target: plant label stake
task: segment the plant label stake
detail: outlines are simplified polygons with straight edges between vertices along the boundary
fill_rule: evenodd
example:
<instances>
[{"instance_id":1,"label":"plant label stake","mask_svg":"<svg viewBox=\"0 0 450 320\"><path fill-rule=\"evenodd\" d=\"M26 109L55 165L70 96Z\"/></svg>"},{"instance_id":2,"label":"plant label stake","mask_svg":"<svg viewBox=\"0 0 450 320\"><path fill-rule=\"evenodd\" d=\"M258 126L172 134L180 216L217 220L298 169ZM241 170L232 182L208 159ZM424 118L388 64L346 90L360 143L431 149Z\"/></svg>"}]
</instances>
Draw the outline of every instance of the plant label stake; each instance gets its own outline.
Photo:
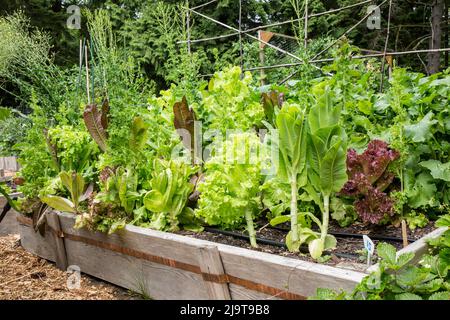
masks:
<instances>
[{"instance_id":1,"label":"plant label stake","mask_svg":"<svg viewBox=\"0 0 450 320\"><path fill-rule=\"evenodd\" d=\"M370 267L371 265L371 258L374 252L374 247L375 247L373 242L368 236L364 235L363 236L364 246L367 251L367 267Z\"/></svg>"}]
</instances>

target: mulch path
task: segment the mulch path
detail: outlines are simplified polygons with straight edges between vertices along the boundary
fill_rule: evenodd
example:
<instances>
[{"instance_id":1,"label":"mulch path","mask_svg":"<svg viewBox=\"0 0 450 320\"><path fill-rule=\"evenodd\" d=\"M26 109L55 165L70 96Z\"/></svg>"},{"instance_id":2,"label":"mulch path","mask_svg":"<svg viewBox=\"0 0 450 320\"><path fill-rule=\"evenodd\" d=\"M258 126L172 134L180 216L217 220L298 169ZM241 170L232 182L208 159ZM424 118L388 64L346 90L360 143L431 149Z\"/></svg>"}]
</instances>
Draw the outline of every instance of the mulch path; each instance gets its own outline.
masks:
<instances>
[{"instance_id":1,"label":"mulch path","mask_svg":"<svg viewBox=\"0 0 450 320\"><path fill-rule=\"evenodd\" d=\"M42 259L27 252L20 246L20 240L18 235L10 235L12 236L0 237L0 300L133 300L138 298L136 295L126 290L82 274L79 289L69 289L67 285L69 274L56 268L55 264Z\"/></svg>"}]
</instances>

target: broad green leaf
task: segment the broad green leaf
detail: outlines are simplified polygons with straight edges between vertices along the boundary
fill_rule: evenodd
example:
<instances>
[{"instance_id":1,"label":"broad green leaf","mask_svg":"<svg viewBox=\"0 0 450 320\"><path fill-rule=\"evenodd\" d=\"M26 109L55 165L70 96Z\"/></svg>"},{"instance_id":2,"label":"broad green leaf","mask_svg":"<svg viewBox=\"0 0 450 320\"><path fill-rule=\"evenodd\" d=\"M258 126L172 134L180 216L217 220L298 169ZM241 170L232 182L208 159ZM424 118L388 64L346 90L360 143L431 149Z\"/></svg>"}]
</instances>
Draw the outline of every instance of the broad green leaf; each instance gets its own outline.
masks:
<instances>
[{"instance_id":1,"label":"broad green leaf","mask_svg":"<svg viewBox=\"0 0 450 320\"><path fill-rule=\"evenodd\" d=\"M301 245L301 242L299 241L293 242L292 239L292 231L289 231L289 232L286 237L286 245L289 251L292 252L298 252Z\"/></svg>"},{"instance_id":2,"label":"broad green leaf","mask_svg":"<svg viewBox=\"0 0 450 320\"><path fill-rule=\"evenodd\" d=\"M450 292L448 291L444 291L446 292L437 292L432 294L428 299L429 300L450 300Z\"/></svg>"},{"instance_id":3,"label":"broad green leaf","mask_svg":"<svg viewBox=\"0 0 450 320\"><path fill-rule=\"evenodd\" d=\"M328 234L327 236L326 234L324 245L324 250L326 250L335 249L337 245L337 241L335 237L332 235Z\"/></svg>"},{"instance_id":4,"label":"broad green leaf","mask_svg":"<svg viewBox=\"0 0 450 320\"><path fill-rule=\"evenodd\" d=\"M153 212L162 212L165 210L166 204L163 194L157 190L151 190L145 195L144 200L144 206L149 210Z\"/></svg>"},{"instance_id":5,"label":"broad green leaf","mask_svg":"<svg viewBox=\"0 0 450 320\"><path fill-rule=\"evenodd\" d=\"M441 216L435 223L437 227L450 227L450 214L446 214L448 215Z\"/></svg>"},{"instance_id":6,"label":"broad green leaf","mask_svg":"<svg viewBox=\"0 0 450 320\"><path fill-rule=\"evenodd\" d=\"M397 259L397 267L400 268L404 266L414 258L415 254L413 252L409 252L407 253L401 254Z\"/></svg>"},{"instance_id":7,"label":"broad green leaf","mask_svg":"<svg viewBox=\"0 0 450 320\"><path fill-rule=\"evenodd\" d=\"M342 145L342 141L338 140L327 152L324 157L321 164L320 172L321 186L321 190L323 194L329 196L331 193L340 191L347 180L348 179L346 171L346 154Z\"/></svg>"},{"instance_id":8,"label":"broad green leaf","mask_svg":"<svg viewBox=\"0 0 450 320\"><path fill-rule=\"evenodd\" d=\"M310 254L313 259L318 259L322 254L324 250L324 241L321 240L323 239L318 238L320 239L316 239L310 242L308 246Z\"/></svg>"},{"instance_id":9,"label":"broad green leaf","mask_svg":"<svg viewBox=\"0 0 450 320\"><path fill-rule=\"evenodd\" d=\"M340 113L341 111L339 107L333 106L332 101L331 93L327 90L321 97L318 102L317 105L312 108L309 114L308 120L310 129L313 135L321 128L330 127L335 126L339 121Z\"/></svg>"},{"instance_id":10,"label":"broad green leaf","mask_svg":"<svg viewBox=\"0 0 450 320\"><path fill-rule=\"evenodd\" d=\"M428 282L415 286L415 291L418 293L431 293L439 290L441 287L443 283L443 280L441 279L434 279Z\"/></svg>"},{"instance_id":11,"label":"broad green leaf","mask_svg":"<svg viewBox=\"0 0 450 320\"><path fill-rule=\"evenodd\" d=\"M437 160L430 160L419 163L421 166L426 168L430 170L431 174L435 179L439 179L443 180L447 182L450 182L450 162L444 163L441 162Z\"/></svg>"},{"instance_id":12,"label":"broad green leaf","mask_svg":"<svg viewBox=\"0 0 450 320\"><path fill-rule=\"evenodd\" d=\"M431 128L439 121L431 119L434 117L434 112L430 112L424 116L424 118L417 123L412 125L406 125L404 128L406 137L407 137L413 141L418 143L427 141L432 135Z\"/></svg>"},{"instance_id":13,"label":"broad green leaf","mask_svg":"<svg viewBox=\"0 0 450 320\"><path fill-rule=\"evenodd\" d=\"M411 293L403 293L395 296L395 299L398 300L423 300L421 296Z\"/></svg>"},{"instance_id":14,"label":"broad green leaf","mask_svg":"<svg viewBox=\"0 0 450 320\"><path fill-rule=\"evenodd\" d=\"M11 117L12 112L11 111L9 108L1 107L0 108L0 121L3 121L10 117Z\"/></svg>"},{"instance_id":15,"label":"broad green leaf","mask_svg":"<svg viewBox=\"0 0 450 320\"><path fill-rule=\"evenodd\" d=\"M285 106L282 110L278 115L276 121L277 127L279 131L280 148L281 148L289 155L293 155L295 150L296 143L299 137L299 136L295 129L296 129L295 120L296 112L291 106L290 110L285 110L289 107Z\"/></svg>"},{"instance_id":16,"label":"broad green leaf","mask_svg":"<svg viewBox=\"0 0 450 320\"><path fill-rule=\"evenodd\" d=\"M397 260L396 257L396 248L390 244L386 243L379 243L377 247L377 250L378 256L385 260L391 265L395 265Z\"/></svg>"},{"instance_id":17,"label":"broad green leaf","mask_svg":"<svg viewBox=\"0 0 450 320\"><path fill-rule=\"evenodd\" d=\"M72 184L71 177L69 173L64 171L61 171L59 175L60 178L62 183L66 189L70 192L71 192Z\"/></svg>"},{"instance_id":18,"label":"broad green leaf","mask_svg":"<svg viewBox=\"0 0 450 320\"><path fill-rule=\"evenodd\" d=\"M74 205L70 200L61 197L59 196L50 195L42 197L41 196L41 201L45 203L56 210L64 212L76 213L76 211Z\"/></svg>"},{"instance_id":19,"label":"broad green leaf","mask_svg":"<svg viewBox=\"0 0 450 320\"><path fill-rule=\"evenodd\" d=\"M432 205L436 196L437 188L435 184L435 180L433 178L430 174L426 172L422 172L422 173L418 175L411 190L408 193L408 204L413 208L418 208L423 206Z\"/></svg>"},{"instance_id":20,"label":"broad green leaf","mask_svg":"<svg viewBox=\"0 0 450 320\"><path fill-rule=\"evenodd\" d=\"M290 216L288 215L280 215L282 216L278 216L270 220L270 224L271 226L275 226L286 222L290 221Z\"/></svg>"},{"instance_id":21,"label":"broad green leaf","mask_svg":"<svg viewBox=\"0 0 450 320\"><path fill-rule=\"evenodd\" d=\"M406 267L397 275L396 280L397 284L403 288L412 287L417 286L424 283L424 281L427 281L430 275L430 273L428 270L422 269L416 266L411 266L411 265Z\"/></svg>"},{"instance_id":22,"label":"broad green leaf","mask_svg":"<svg viewBox=\"0 0 450 320\"><path fill-rule=\"evenodd\" d=\"M147 142L148 138L148 132L149 124L145 123L142 117L135 117L132 124L131 128L129 145L131 150L136 152L142 150L145 146Z\"/></svg>"}]
</instances>

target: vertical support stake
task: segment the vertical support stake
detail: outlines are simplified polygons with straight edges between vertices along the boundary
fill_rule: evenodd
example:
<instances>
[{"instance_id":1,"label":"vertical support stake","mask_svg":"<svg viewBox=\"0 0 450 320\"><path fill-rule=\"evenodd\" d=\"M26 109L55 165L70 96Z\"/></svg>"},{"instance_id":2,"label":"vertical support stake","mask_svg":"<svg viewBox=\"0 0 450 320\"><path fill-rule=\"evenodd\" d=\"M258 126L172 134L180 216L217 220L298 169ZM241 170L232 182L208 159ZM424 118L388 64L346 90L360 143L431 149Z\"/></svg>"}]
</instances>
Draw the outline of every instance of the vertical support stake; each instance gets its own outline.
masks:
<instances>
[{"instance_id":1,"label":"vertical support stake","mask_svg":"<svg viewBox=\"0 0 450 320\"><path fill-rule=\"evenodd\" d=\"M219 250L216 245L206 245L198 248L199 252L199 263L202 273L210 275L219 276L225 276L225 272ZM206 280L205 278L204 282L208 292L209 298L216 300L231 300L231 297L229 289L228 283L218 283Z\"/></svg>"},{"instance_id":2,"label":"vertical support stake","mask_svg":"<svg viewBox=\"0 0 450 320\"><path fill-rule=\"evenodd\" d=\"M61 270L66 271L68 266L67 256L62 231L58 214L54 211L48 212L46 217L48 225L53 232L49 233L54 240L55 244L55 250L56 266Z\"/></svg>"}]
</instances>

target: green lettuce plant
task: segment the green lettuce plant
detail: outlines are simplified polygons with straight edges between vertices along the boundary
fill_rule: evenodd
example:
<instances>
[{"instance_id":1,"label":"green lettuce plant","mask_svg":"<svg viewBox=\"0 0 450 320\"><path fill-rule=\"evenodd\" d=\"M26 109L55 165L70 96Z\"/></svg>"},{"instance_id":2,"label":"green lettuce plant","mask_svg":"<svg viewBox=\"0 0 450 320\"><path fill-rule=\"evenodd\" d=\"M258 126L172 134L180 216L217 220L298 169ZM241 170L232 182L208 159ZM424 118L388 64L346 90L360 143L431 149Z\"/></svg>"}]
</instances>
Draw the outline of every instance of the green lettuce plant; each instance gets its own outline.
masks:
<instances>
[{"instance_id":1,"label":"green lettuce plant","mask_svg":"<svg viewBox=\"0 0 450 320\"><path fill-rule=\"evenodd\" d=\"M196 212L196 216L204 219L207 224L217 226L226 229L236 229L245 224L250 238L250 242L253 247L257 247L255 230L253 220L259 213L261 209L259 190L261 179L261 160L262 150L261 143L255 133L249 133L231 134L228 139L222 143L216 142L216 154L205 163L204 181L200 183L198 189L201 194Z\"/></svg>"},{"instance_id":2,"label":"green lettuce plant","mask_svg":"<svg viewBox=\"0 0 450 320\"><path fill-rule=\"evenodd\" d=\"M185 163L174 161L167 161L155 160L158 162L154 164L155 171L150 182L151 190L146 193L143 199L144 208L152 213L151 217L151 221L148 226L155 229L169 231L174 231L179 230L180 222L184 223L188 229L198 229L198 226L194 227L195 221L194 221L192 209L188 208L187 204L189 196L194 189L194 185L190 183L190 177L198 170Z\"/></svg>"},{"instance_id":3,"label":"green lettuce plant","mask_svg":"<svg viewBox=\"0 0 450 320\"><path fill-rule=\"evenodd\" d=\"M239 67L232 67L216 73L210 81L206 90L201 91L202 101L197 104L193 104L193 108L200 121L211 130L218 130L224 134L227 129L238 129L244 131L250 130L255 127L261 127L261 123L264 118L264 110L260 102L260 94L251 87L252 80L252 76L249 72L243 73Z\"/></svg>"},{"instance_id":4,"label":"green lettuce plant","mask_svg":"<svg viewBox=\"0 0 450 320\"><path fill-rule=\"evenodd\" d=\"M330 214L330 198L340 191L347 180L346 165L347 138L344 129L339 123L341 110L339 106L333 104L332 95L328 91L319 98L316 105L311 108L308 118L308 153L308 183L305 188L311 198L320 208L322 212L322 222L315 221L318 225L320 229L320 237L309 242L309 250L312 257L316 259L320 257L325 249L336 247L336 240L332 235L328 235L328 229Z\"/></svg>"},{"instance_id":5,"label":"green lettuce plant","mask_svg":"<svg viewBox=\"0 0 450 320\"><path fill-rule=\"evenodd\" d=\"M63 171L59 173L59 177L64 187L66 188L70 195L70 199L55 195L45 195L40 198L42 202L55 209L63 212L80 213L80 203L86 200L92 192L92 184L86 190L85 185L85 181L81 174L74 172L70 173Z\"/></svg>"},{"instance_id":6,"label":"green lettuce plant","mask_svg":"<svg viewBox=\"0 0 450 320\"><path fill-rule=\"evenodd\" d=\"M278 179L283 180L288 182L290 186L290 214L291 230L287 237L288 246L293 251L298 251L301 244L300 240L301 230L299 230L297 205L299 188L304 187L307 182L307 169L306 164L307 154L307 141L306 110L302 109L299 105L291 103L285 103L280 111L276 116L276 125L278 130L279 144L279 156L277 170Z\"/></svg>"}]
</instances>

